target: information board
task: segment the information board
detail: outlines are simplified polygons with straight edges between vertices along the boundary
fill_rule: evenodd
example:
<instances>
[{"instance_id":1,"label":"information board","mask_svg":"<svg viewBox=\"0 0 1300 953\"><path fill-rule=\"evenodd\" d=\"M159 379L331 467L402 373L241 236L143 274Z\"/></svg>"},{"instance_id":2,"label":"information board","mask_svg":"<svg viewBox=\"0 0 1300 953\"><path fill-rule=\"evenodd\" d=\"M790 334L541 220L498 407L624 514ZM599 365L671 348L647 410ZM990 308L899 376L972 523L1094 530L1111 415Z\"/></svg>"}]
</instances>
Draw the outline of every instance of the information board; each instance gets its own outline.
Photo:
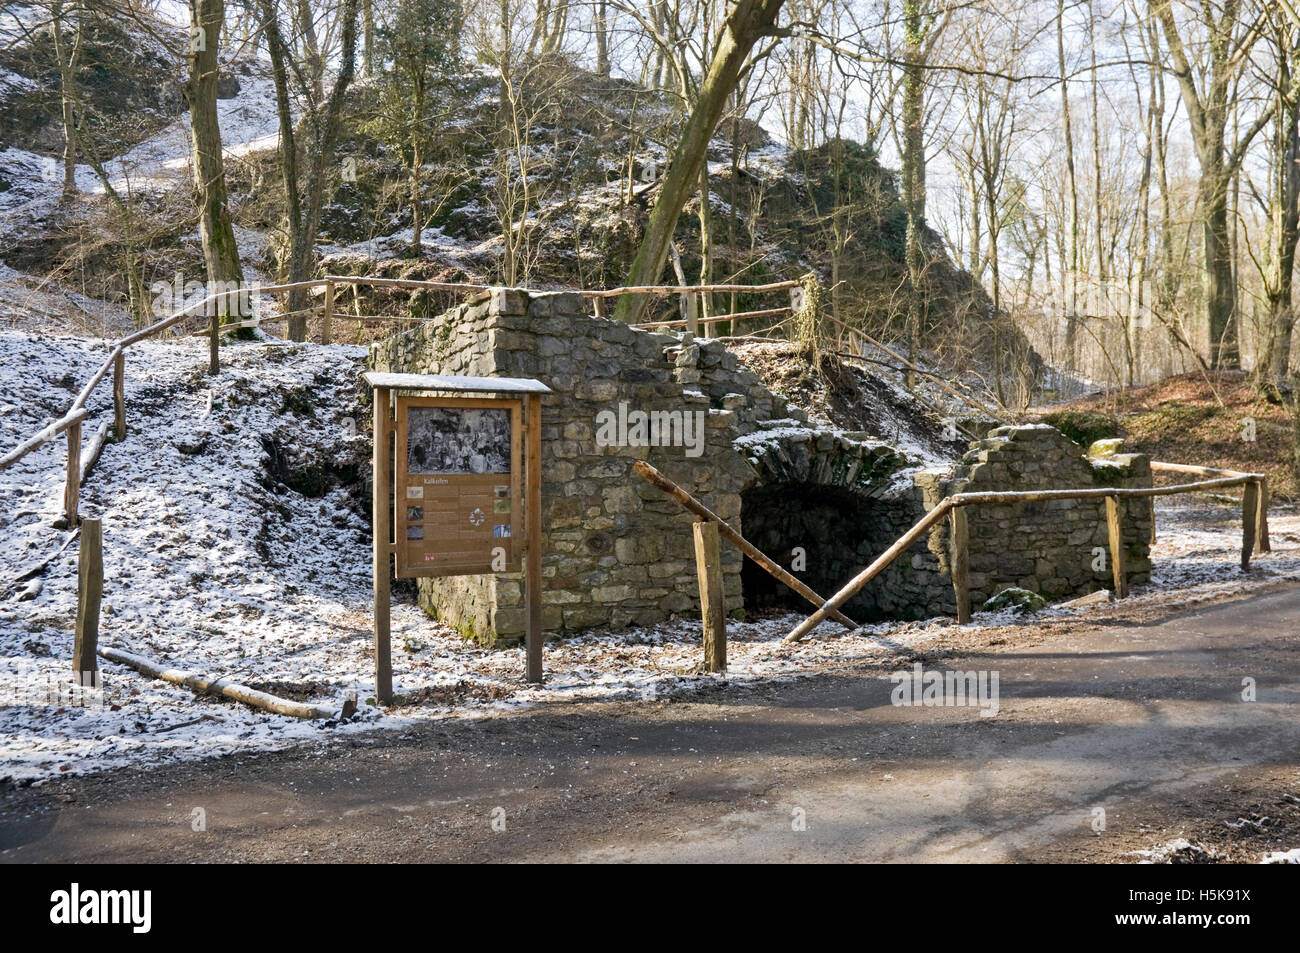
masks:
<instances>
[{"instance_id":1,"label":"information board","mask_svg":"<svg viewBox=\"0 0 1300 953\"><path fill-rule=\"evenodd\" d=\"M398 396L396 400L395 443L395 501L396 574L400 577L444 576L519 571L518 518L521 508L521 400L507 399Z\"/></svg>"}]
</instances>

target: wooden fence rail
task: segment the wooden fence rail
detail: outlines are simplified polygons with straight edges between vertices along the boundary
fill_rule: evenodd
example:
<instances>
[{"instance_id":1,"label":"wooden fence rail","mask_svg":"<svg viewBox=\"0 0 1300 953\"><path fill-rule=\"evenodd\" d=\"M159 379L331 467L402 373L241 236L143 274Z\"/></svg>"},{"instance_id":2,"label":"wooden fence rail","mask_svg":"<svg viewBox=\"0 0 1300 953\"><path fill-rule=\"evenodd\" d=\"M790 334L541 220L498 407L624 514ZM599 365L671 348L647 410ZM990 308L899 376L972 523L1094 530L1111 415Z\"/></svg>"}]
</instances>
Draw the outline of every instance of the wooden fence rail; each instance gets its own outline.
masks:
<instances>
[{"instance_id":1,"label":"wooden fence rail","mask_svg":"<svg viewBox=\"0 0 1300 953\"><path fill-rule=\"evenodd\" d=\"M366 286L471 293L494 291L500 286L358 276L327 275L321 278L270 286L232 289L211 294L115 342L106 358L78 393L67 412L0 457L0 471L8 468L33 451L64 433L68 442L62 518L69 526L77 525L82 467L82 425L90 413L85 404L110 371L113 376L113 431L116 441L125 439L127 432L125 397L125 352L130 346L166 331L191 318L207 317L207 328L199 333L209 337L209 374L219 374L219 336L230 331L253 328L308 313L322 313L321 335L323 344L332 343L332 327L336 317L361 322L372 320L418 320L400 316L339 314L335 308L337 286ZM639 286L600 290L568 290L594 302L599 314L603 300L629 294L767 293L799 287L800 281L789 280L759 285ZM317 307L222 323L223 312L228 311L231 299L280 294L323 288L323 302ZM513 290L540 293L527 288Z\"/></svg>"},{"instance_id":2,"label":"wooden fence rail","mask_svg":"<svg viewBox=\"0 0 1300 953\"><path fill-rule=\"evenodd\" d=\"M1270 551L1267 529L1267 499L1266 478L1261 474L1152 462L1152 470L1201 475L1226 474L1206 480L1160 487L1067 489L1031 491L991 491L954 494L941 501L890 547L787 635L785 641L796 642L834 613L943 518L948 517L952 524L950 553L958 621L963 624L970 619L968 532L963 508L988 504L1023 503L1083 499L1105 499L1109 547L1116 598L1127 596L1121 500L1153 498L1235 486L1243 486L1241 569L1247 571L1253 550Z\"/></svg>"}]
</instances>

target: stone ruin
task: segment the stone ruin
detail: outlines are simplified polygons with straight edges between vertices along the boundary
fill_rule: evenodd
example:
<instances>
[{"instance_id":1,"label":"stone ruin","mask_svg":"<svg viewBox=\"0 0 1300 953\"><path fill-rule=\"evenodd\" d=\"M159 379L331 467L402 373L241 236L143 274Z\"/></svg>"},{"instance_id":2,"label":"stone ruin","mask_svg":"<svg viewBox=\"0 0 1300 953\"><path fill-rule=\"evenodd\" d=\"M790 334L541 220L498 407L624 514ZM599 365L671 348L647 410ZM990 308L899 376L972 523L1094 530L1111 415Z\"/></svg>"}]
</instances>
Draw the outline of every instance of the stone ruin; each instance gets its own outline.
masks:
<instances>
[{"instance_id":1,"label":"stone ruin","mask_svg":"<svg viewBox=\"0 0 1300 953\"><path fill-rule=\"evenodd\" d=\"M944 496L957 491L1151 485L1148 459L1137 454L1090 461L1079 447L1051 426L999 427L948 466L937 466L872 435L821 425L767 387L720 342L646 331L588 314L580 295L507 290L481 296L371 347L371 369L400 372L538 378L554 390L543 402L543 625L548 632L646 625L699 612L690 514L632 472L635 461L644 458L787 568L804 564L797 576L828 597L897 539ZM1055 599L1110 586L1109 569L1094 570L1095 548L1108 544L1103 500L974 507L969 512L972 606L1013 585ZM942 522L844 607L858 621L956 614L948 566L948 524ZM483 643L520 638L526 623L518 574L420 579L420 604L431 614ZM726 609L733 616L768 607L812 608L724 542L722 547ZM1130 584L1144 582L1149 573L1150 504L1126 502L1125 536Z\"/></svg>"}]
</instances>

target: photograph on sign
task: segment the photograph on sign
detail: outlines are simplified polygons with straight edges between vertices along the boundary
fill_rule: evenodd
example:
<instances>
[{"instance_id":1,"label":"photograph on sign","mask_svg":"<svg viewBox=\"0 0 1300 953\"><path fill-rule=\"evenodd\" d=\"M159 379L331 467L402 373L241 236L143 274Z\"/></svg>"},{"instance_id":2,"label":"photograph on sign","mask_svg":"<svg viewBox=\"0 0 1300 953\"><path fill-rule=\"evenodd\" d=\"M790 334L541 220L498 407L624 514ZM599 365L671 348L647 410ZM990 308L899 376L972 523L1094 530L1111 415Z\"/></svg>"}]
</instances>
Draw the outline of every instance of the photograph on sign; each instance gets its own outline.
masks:
<instances>
[{"instance_id":1,"label":"photograph on sign","mask_svg":"<svg viewBox=\"0 0 1300 953\"><path fill-rule=\"evenodd\" d=\"M413 407L408 410L407 471L414 474L438 473L505 474L510 472L511 440L510 409L462 409L446 407Z\"/></svg>"},{"instance_id":2,"label":"photograph on sign","mask_svg":"<svg viewBox=\"0 0 1300 953\"><path fill-rule=\"evenodd\" d=\"M519 570L515 520L520 510L521 476L521 402L510 399L399 397L396 402L395 533L397 541L397 576L441 576Z\"/></svg>"}]
</instances>

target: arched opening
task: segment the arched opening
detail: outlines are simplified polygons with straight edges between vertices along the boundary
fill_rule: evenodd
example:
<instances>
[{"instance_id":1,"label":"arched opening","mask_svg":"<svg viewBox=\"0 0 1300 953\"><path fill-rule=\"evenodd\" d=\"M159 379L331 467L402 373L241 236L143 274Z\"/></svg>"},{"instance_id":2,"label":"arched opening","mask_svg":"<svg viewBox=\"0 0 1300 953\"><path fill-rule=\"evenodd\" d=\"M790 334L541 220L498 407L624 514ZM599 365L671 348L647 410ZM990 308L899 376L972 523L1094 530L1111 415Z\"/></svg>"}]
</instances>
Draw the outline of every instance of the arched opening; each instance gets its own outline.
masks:
<instances>
[{"instance_id":1,"label":"arched opening","mask_svg":"<svg viewBox=\"0 0 1300 953\"><path fill-rule=\"evenodd\" d=\"M897 519L892 504L833 485L790 482L756 486L742 494L741 524L745 538L824 597L829 597L896 540ZM784 608L800 611L809 610L809 603L746 557L742 569L742 592L747 611ZM880 580L875 580L849 602L844 611L860 623L887 617L878 604L876 590Z\"/></svg>"}]
</instances>

